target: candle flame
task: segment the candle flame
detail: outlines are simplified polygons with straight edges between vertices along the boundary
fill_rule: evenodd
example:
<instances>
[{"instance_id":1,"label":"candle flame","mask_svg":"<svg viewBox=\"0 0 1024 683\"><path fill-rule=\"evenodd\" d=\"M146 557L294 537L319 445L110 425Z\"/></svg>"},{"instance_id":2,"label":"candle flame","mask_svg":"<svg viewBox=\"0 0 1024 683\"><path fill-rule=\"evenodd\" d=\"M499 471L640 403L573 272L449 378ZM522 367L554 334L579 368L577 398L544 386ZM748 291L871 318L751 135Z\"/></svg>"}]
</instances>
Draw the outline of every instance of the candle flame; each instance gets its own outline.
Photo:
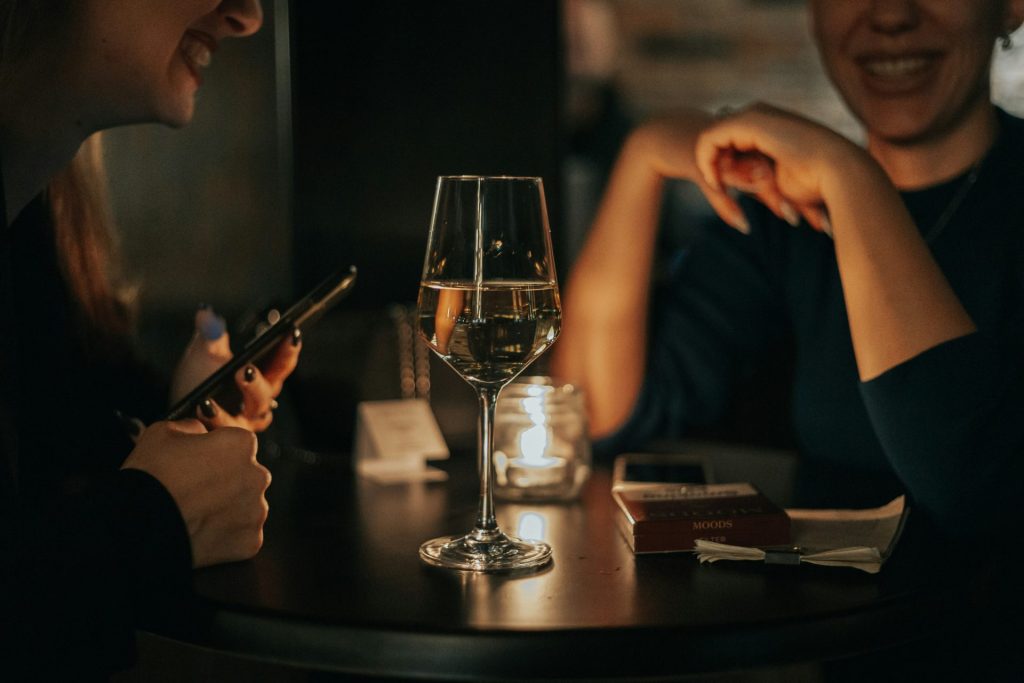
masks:
<instances>
[{"instance_id":1,"label":"candle flame","mask_svg":"<svg viewBox=\"0 0 1024 683\"><path fill-rule=\"evenodd\" d=\"M532 427L523 430L520 436L520 451L525 464L536 466L542 466L550 463L552 459L545 456L549 440L547 427L542 424L536 424Z\"/></svg>"},{"instance_id":2,"label":"candle flame","mask_svg":"<svg viewBox=\"0 0 1024 683\"><path fill-rule=\"evenodd\" d=\"M543 397L537 396L522 399L521 404L523 411L530 420L536 425L544 424L546 422L545 403Z\"/></svg>"}]
</instances>

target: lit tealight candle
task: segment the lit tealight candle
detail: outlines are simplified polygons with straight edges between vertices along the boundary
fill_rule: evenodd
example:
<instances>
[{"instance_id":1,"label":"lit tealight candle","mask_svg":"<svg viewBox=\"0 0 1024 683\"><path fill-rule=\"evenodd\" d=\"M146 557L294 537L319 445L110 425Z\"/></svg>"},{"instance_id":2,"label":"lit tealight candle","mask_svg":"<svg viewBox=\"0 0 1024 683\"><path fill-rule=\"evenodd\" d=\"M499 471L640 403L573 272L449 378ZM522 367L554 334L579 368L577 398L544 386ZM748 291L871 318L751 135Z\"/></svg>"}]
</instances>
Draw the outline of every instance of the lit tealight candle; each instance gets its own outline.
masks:
<instances>
[{"instance_id":1,"label":"lit tealight candle","mask_svg":"<svg viewBox=\"0 0 1024 683\"><path fill-rule=\"evenodd\" d=\"M570 385L554 385L549 378L533 378L510 385L499 400L497 408L494 455L495 495L510 500L561 501L575 498L589 473L590 457L589 445L586 441L581 395Z\"/></svg>"},{"instance_id":2,"label":"lit tealight candle","mask_svg":"<svg viewBox=\"0 0 1024 683\"><path fill-rule=\"evenodd\" d=\"M508 478L510 484L517 487L548 486L560 484L566 476L566 459L555 454L556 450L566 453L565 449L555 449L558 439L550 440L550 430L545 424L540 423L524 430L519 437L520 456L509 461ZM551 453L547 450L550 442L552 446Z\"/></svg>"}]
</instances>

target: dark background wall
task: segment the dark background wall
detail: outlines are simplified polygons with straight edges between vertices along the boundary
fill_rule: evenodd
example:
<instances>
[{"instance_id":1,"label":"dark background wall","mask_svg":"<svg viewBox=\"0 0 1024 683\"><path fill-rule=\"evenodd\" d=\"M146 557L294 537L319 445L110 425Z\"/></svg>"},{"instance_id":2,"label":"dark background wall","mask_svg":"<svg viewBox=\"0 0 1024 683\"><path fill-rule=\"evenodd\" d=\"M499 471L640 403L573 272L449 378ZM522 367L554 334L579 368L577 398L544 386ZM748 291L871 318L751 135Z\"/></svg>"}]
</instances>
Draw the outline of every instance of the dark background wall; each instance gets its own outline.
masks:
<instances>
[{"instance_id":1,"label":"dark background wall","mask_svg":"<svg viewBox=\"0 0 1024 683\"><path fill-rule=\"evenodd\" d=\"M542 176L545 183L556 245L561 205L559 193L561 74L559 3L503 0L426 2L387 0L380 2L323 3L291 2L291 21L294 164L294 216L293 265L296 287L304 290L338 265L353 263L359 267L359 282L348 302L309 333L299 374L289 385L306 447L324 450L346 449L351 445L356 403L360 400L399 398L400 331L393 307L415 303L437 176L451 174L506 174ZM429 359L432 407L451 446L474 441L476 404L471 389L436 359Z\"/></svg>"},{"instance_id":2,"label":"dark background wall","mask_svg":"<svg viewBox=\"0 0 1024 683\"><path fill-rule=\"evenodd\" d=\"M441 2L386 0L379 2L292 2L292 32L295 169L295 273L302 287L336 264L354 262L360 267L360 282L351 303L364 309L415 299L437 175L506 174L541 176L545 181L555 240L558 236L560 149L564 141L559 132L560 87L559 2L452 0Z\"/></svg>"}]
</instances>

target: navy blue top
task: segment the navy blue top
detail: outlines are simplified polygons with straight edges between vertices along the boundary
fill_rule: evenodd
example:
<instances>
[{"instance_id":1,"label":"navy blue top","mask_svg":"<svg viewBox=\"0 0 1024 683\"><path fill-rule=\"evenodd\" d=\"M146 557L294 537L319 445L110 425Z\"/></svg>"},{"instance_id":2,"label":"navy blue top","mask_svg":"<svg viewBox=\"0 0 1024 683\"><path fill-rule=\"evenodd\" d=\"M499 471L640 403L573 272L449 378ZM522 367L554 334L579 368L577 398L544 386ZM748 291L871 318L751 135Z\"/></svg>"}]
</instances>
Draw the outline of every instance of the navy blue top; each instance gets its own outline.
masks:
<instances>
[{"instance_id":1,"label":"navy blue top","mask_svg":"<svg viewBox=\"0 0 1024 683\"><path fill-rule=\"evenodd\" d=\"M754 202L744 204L753 233L747 237L720 223L709 226L654 295L648 370L641 394L626 425L599 446L611 452L638 448L651 438L681 436L690 426L714 420L726 405L731 391L775 343L788 338L795 341L792 408L795 431L808 471L839 473L850 498L814 501L817 505L878 504L905 490L916 508L945 532L957 536L985 535L1007 521L1006 510L1024 491L1024 192L1024 121L1000 112L1001 133L982 164L975 183L958 199L968 175L902 197L922 232L927 236L954 201L958 204L930 248L979 332L938 345L867 382L859 381L833 245L828 237L804 227L794 229Z\"/></svg>"}]
</instances>

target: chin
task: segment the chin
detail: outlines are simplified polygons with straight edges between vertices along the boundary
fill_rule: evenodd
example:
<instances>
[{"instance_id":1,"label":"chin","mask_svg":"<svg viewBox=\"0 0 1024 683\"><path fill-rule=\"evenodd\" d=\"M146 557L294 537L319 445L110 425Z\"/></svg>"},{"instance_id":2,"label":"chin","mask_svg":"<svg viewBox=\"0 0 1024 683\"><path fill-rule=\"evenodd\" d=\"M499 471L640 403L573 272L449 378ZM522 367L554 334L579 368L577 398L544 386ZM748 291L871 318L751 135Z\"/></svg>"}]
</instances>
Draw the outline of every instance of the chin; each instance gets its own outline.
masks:
<instances>
[{"instance_id":1,"label":"chin","mask_svg":"<svg viewBox=\"0 0 1024 683\"><path fill-rule=\"evenodd\" d=\"M180 129L185 127L191 123L191 117L177 117L175 118L168 118L161 120L161 123L173 129Z\"/></svg>"},{"instance_id":2,"label":"chin","mask_svg":"<svg viewBox=\"0 0 1024 683\"><path fill-rule=\"evenodd\" d=\"M935 113L903 103L884 107L873 107L869 109L862 109L858 116L870 135L894 144L912 144L927 138L933 134L939 117Z\"/></svg>"},{"instance_id":3,"label":"chin","mask_svg":"<svg viewBox=\"0 0 1024 683\"><path fill-rule=\"evenodd\" d=\"M172 128L181 128L191 123L194 116L194 103L190 97L187 102L183 102L177 103L177 106L166 106L161 108L157 120L161 123Z\"/></svg>"},{"instance_id":4,"label":"chin","mask_svg":"<svg viewBox=\"0 0 1024 683\"><path fill-rule=\"evenodd\" d=\"M889 120L882 126L867 126L869 133L874 137L892 144L901 145L908 145L917 143L927 139L932 135L933 131L932 127L919 121L898 122Z\"/></svg>"},{"instance_id":5,"label":"chin","mask_svg":"<svg viewBox=\"0 0 1024 683\"><path fill-rule=\"evenodd\" d=\"M196 99L199 88L199 84L191 73L187 71L183 73L174 73L162 87L149 90L149 110L153 117L153 121L163 124L172 128L180 128L189 124L194 116Z\"/></svg>"}]
</instances>

